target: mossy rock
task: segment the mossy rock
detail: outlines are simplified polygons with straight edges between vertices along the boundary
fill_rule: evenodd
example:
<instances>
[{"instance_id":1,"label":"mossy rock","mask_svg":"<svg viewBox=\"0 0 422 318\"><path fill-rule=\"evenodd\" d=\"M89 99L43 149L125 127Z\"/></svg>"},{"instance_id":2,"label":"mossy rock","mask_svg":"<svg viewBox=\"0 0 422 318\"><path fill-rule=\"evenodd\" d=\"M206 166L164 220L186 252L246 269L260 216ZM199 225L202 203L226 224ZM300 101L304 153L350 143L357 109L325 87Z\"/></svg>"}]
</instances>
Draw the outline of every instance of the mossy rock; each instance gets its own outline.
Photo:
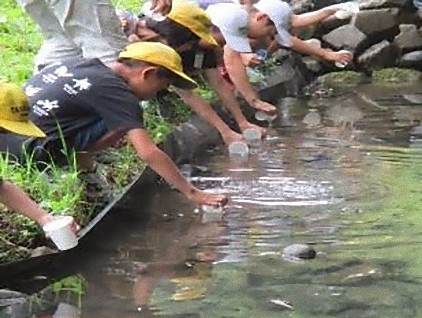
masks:
<instances>
[{"instance_id":1,"label":"mossy rock","mask_svg":"<svg viewBox=\"0 0 422 318\"><path fill-rule=\"evenodd\" d=\"M373 82L397 82L401 83L406 82L422 81L422 72L416 70L397 68L385 68L387 69L378 70L373 72Z\"/></svg>"}]
</instances>

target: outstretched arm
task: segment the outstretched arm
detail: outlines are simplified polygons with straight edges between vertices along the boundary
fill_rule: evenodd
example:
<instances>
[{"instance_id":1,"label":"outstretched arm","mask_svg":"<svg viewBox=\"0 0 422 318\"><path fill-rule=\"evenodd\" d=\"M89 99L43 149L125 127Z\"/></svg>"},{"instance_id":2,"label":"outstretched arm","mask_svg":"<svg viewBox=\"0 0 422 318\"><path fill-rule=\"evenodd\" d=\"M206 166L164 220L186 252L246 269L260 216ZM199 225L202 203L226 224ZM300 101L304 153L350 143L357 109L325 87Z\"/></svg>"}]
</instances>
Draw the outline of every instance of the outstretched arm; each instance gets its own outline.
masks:
<instances>
[{"instance_id":1,"label":"outstretched arm","mask_svg":"<svg viewBox=\"0 0 422 318\"><path fill-rule=\"evenodd\" d=\"M54 216L50 214L43 209L34 201L29 197L30 196L17 186L10 182L6 181L0 183L0 202L7 206L10 209L18 212L24 215L34 221L38 223L41 227L48 222L54 219ZM72 228L76 233L79 229L79 226L75 223L72 224Z\"/></svg>"},{"instance_id":2,"label":"outstretched arm","mask_svg":"<svg viewBox=\"0 0 422 318\"><path fill-rule=\"evenodd\" d=\"M337 11L340 10L341 6L337 5L333 5L326 7L319 10L298 15L292 15L291 22L291 26L295 28L304 27L310 26L315 24L326 19Z\"/></svg>"},{"instance_id":3,"label":"outstretched arm","mask_svg":"<svg viewBox=\"0 0 422 318\"><path fill-rule=\"evenodd\" d=\"M139 128L133 129L128 132L128 137L135 149L140 159L146 163L149 167L166 180L170 184L174 186L191 200L201 205L224 206L228 200L226 196L208 193L198 189L185 179L180 172L177 167L168 155L158 148L150 137L146 130Z\"/></svg>"},{"instance_id":4,"label":"outstretched arm","mask_svg":"<svg viewBox=\"0 0 422 318\"><path fill-rule=\"evenodd\" d=\"M293 36L292 39L292 49L297 52L303 54L314 56L324 59L331 62L338 62L342 63L347 64L349 63L352 57L350 53L342 52L336 52L316 46L308 43L298 38Z\"/></svg>"},{"instance_id":5,"label":"outstretched arm","mask_svg":"<svg viewBox=\"0 0 422 318\"><path fill-rule=\"evenodd\" d=\"M256 91L250 83L246 71L242 58L241 53L235 51L226 45L224 48L224 60L226 68L233 82L237 89L252 107L265 112L271 115L276 113L277 109L274 105L270 104L259 99L259 97Z\"/></svg>"},{"instance_id":6,"label":"outstretched arm","mask_svg":"<svg viewBox=\"0 0 422 318\"><path fill-rule=\"evenodd\" d=\"M175 92L181 97L184 102L188 105L203 119L218 130L224 142L227 146L231 143L235 141L243 140L243 136L239 134L230 129L230 128L218 115L213 109L209 103L200 96L193 92L193 91L175 88L174 87Z\"/></svg>"}]
</instances>

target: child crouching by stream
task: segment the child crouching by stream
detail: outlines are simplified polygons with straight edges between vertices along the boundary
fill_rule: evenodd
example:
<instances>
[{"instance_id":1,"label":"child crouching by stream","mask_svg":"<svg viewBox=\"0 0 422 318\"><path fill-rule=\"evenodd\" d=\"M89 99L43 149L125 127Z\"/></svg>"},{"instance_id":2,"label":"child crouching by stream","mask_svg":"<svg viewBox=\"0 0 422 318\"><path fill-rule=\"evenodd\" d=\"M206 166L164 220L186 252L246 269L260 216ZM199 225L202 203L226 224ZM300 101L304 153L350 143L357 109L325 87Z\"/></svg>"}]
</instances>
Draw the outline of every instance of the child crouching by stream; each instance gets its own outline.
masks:
<instances>
[{"instance_id":1,"label":"child crouching by stream","mask_svg":"<svg viewBox=\"0 0 422 318\"><path fill-rule=\"evenodd\" d=\"M126 12L117 11L122 23L122 27L131 42L159 41L171 47L181 55L184 70L191 75L202 74L209 84L219 97L223 106L229 111L235 120L241 132L251 128L258 130L264 135L265 129L248 121L242 111L231 86L225 80L219 70L221 50L218 43L214 38L211 31L212 23L204 11L193 2L174 2L172 10L165 19L158 21L148 17L135 18ZM232 130L218 115L207 101L193 91L175 88L174 90L181 98L190 107L207 122L218 130L224 142L228 146L233 142L243 140L243 136Z\"/></svg>"},{"instance_id":2,"label":"child crouching by stream","mask_svg":"<svg viewBox=\"0 0 422 318\"><path fill-rule=\"evenodd\" d=\"M27 98L21 88L17 85L6 83L0 83L0 134L9 133L13 133L38 138L45 137L45 133L28 119L28 115L29 111ZM43 209L25 193L22 189L10 182L4 180L0 175L0 203L6 206L8 209L19 212L37 223L41 227L54 219L54 216ZM74 232L78 232L79 226L74 221L72 227Z\"/></svg>"}]
</instances>

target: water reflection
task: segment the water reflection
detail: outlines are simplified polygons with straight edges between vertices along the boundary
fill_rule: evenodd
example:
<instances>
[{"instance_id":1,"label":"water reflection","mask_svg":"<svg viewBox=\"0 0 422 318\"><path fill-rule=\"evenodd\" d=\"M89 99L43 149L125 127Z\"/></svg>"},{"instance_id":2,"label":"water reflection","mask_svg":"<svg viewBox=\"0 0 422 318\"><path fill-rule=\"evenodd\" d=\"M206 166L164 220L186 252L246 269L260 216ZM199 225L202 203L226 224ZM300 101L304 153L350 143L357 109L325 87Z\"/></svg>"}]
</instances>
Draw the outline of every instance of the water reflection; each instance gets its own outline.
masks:
<instances>
[{"instance_id":1,"label":"water reflection","mask_svg":"<svg viewBox=\"0 0 422 318\"><path fill-rule=\"evenodd\" d=\"M137 208L112 225L119 234L107 238L77 267L77 271L86 281L80 307L76 300L38 296L49 301L49 314L54 316L60 302L75 307L74 317L252 317L258 315L271 317L422 317L422 257L421 180L422 108L414 102L420 93L420 87L377 87L370 85L357 88L355 93L310 102L292 99L282 102L282 113L273 124L270 137L260 144L252 146L248 161L238 162L227 160L227 152L221 148L212 152L206 168L184 167L184 171L194 182L215 192L228 193L233 198L223 215L206 215L185 201L175 192L168 190L152 198L152 205L144 212L141 202L133 204ZM282 258L283 248L292 243L309 243L318 251L315 259L304 263L291 263ZM49 317L36 310L35 317ZM146 220L139 217L148 213Z\"/></svg>"}]
</instances>

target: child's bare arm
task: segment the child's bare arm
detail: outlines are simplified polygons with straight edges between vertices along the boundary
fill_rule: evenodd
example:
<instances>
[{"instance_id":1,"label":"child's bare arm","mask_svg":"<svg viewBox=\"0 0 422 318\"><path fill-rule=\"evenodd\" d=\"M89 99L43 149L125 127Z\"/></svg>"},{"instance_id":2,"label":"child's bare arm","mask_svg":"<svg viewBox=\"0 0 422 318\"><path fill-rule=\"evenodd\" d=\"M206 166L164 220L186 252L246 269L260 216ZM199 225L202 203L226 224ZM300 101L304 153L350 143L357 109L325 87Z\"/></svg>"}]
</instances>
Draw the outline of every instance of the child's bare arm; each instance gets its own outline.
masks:
<instances>
[{"instance_id":1,"label":"child's bare arm","mask_svg":"<svg viewBox=\"0 0 422 318\"><path fill-rule=\"evenodd\" d=\"M36 222L41 226L52 220L54 216L50 214L39 206L36 202L31 199L28 194L18 187L12 183L7 181L5 181L0 183L0 202L7 206L10 210L16 211L22 214ZM79 227L75 222L72 226L73 229L76 233L78 231Z\"/></svg>"}]
</instances>

